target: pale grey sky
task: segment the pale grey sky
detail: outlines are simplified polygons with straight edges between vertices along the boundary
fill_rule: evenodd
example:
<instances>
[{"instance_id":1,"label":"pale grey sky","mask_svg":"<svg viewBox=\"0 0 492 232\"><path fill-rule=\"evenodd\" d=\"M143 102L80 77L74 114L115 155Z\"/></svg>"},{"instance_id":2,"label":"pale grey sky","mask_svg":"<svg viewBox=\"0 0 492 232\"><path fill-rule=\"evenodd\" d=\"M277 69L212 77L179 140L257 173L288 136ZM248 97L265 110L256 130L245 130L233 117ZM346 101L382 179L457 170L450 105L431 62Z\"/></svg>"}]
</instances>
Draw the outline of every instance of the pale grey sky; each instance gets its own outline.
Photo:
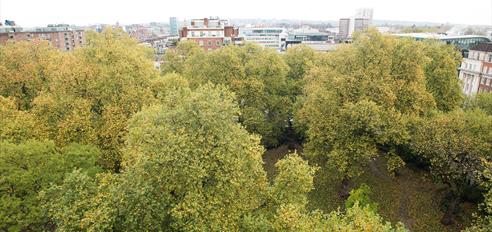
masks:
<instances>
[{"instance_id":1,"label":"pale grey sky","mask_svg":"<svg viewBox=\"0 0 492 232\"><path fill-rule=\"evenodd\" d=\"M261 0L131 0L0 0L0 20L11 19L23 26L43 26L50 23L63 23L83 25L99 23L112 23L119 22L124 24L150 22L167 22L170 16L176 16L180 18L198 18L210 16L218 16L222 18L254 18L277 19L326 20L337 20L342 17L349 17L355 14L357 8L368 7L374 9L374 19L409 21L420 21L444 23L492 25L492 0L299 0L295 1L285 0L281 1Z\"/></svg>"}]
</instances>

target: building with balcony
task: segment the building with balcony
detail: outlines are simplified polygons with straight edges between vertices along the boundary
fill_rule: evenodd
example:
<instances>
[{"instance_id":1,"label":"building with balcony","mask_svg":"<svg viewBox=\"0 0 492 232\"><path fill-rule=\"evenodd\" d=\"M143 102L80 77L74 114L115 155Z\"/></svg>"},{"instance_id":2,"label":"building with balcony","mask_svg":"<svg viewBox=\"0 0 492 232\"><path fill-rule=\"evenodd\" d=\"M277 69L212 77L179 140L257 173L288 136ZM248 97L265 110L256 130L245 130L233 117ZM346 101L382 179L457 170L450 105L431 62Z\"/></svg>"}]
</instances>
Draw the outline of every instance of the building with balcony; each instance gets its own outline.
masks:
<instances>
[{"instance_id":1,"label":"building with balcony","mask_svg":"<svg viewBox=\"0 0 492 232\"><path fill-rule=\"evenodd\" d=\"M214 50L227 45L233 45L237 43L239 39L239 29L233 26L229 25L228 20L222 20L218 18L205 18L201 19L192 19L190 25L181 28L180 33L179 31L180 40L191 40L196 42L207 51L210 50Z\"/></svg>"},{"instance_id":2,"label":"building with balcony","mask_svg":"<svg viewBox=\"0 0 492 232\"><path fill-rule=\"evenodd\" d=\"M49 25L46 27L26 28L14 26L4 26L0 27L0 44L5 44L9 42L23 41L40 40L44 40L48 41L52 45L63 51L71 51L78 47L84 46L85 40L84 30L79 28L72 27L68 25Z\"/></svg>"}]
</instances>

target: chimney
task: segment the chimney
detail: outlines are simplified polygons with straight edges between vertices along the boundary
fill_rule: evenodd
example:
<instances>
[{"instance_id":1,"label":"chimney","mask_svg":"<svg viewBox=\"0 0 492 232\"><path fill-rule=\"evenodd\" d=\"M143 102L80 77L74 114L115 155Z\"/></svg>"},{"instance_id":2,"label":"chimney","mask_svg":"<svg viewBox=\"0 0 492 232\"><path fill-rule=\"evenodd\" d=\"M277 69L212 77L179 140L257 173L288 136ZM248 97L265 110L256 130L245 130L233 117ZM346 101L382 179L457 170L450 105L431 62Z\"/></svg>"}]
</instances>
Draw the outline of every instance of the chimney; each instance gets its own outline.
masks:
<instances>
[{"instance_id":1,"label":"chimney","mask_svg":"<svg viewBox=\"0 0 492 232\"><path fill-rule=\"evenodd\" d=\"M209 19L208 18L204 18L204 26L207 27L208 27L209 23Z\"/></svg>"}]
</instances>

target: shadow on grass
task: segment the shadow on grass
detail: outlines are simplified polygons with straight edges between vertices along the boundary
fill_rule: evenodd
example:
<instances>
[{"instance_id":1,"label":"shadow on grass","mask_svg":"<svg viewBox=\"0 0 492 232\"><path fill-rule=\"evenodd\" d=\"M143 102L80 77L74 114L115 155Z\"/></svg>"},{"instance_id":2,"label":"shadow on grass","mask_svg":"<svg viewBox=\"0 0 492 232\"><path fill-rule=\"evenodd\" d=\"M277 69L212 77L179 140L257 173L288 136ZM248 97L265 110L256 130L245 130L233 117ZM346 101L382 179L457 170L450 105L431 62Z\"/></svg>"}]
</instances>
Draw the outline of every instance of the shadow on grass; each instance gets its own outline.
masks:
<instances>
[{"instance_id":1,"label":"shadow on grass","mask_svg":"<svg viewBox=\"0 0 492 232\"><path fill-rule=\"evenodd\" d=\"M386 160L383 158L379 158L365 168L365 172L359 177L353 179L352 183L354 188L365 182L372 189L371 199L378 203L378 210L380 215L393 223L401 221L406 227L412 231L420 232L447 231L459 231L467 226L471 223L472 215L476 211L477 206L473 204L465 202L460 205L462 213L458 219L458 223L450 226L443 226L440 222L442 215L440 203L444 193L444 186L440 186L432 182L428 172L419 169L410 165L402 169L397 177L391 177L386 170ZM309 195L310 201L308 206L312 209L319 209L327 213L344 207L344 201L338 197L338 192L341 187L341 179L335 174L336 172L327 168L322 168L317 174L315 181L315 188ZM263 157L265 170L266 170L270 181L275 174L275 163L289 153L296 149L298 153L302 153L302 147L298 145L283 145L275 149L268 150Z\"/></svg>"}]
</instances>

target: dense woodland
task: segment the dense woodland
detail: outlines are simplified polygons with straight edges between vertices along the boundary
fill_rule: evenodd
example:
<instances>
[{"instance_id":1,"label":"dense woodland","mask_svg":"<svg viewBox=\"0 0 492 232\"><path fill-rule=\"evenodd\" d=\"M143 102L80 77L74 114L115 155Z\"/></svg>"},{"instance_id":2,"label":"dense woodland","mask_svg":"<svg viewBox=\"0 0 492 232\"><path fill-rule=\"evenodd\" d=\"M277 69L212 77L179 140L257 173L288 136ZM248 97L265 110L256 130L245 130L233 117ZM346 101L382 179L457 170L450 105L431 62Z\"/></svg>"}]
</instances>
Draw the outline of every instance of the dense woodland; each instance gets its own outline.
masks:
<instances>
[{"instance_id":1,"label":"dense woodland","mask_svg":"<svg viewBox=\"0 0 492 232\"><path fill-rule=\"evenodd\" d=\"M373 30L357 35L354 41L331 53L318 53L304 46L293 47L283 54L251 44L226 47L206 53L194 42L180 42L176 49L166 52L160 74L153 66L153 53L127 36L123 31L108 29L101 33L88 33L87 45L73 52L61 52L42 41L10 43L0 48L0 231L394 231L425 230L381 216L380 203L371 198L371 185L354 183L375 160L382 162L392 181L398 182L407 166L422 171L431 182L442 187L440 218L417 222L423 224L437 223L444 226L462 223L460 203L468 200L476 206L471 221L460 228L469 231L492 231L492 94L483 94L467 99L462 94L456 72L462 56L453 47L431 41L423 42L384 36ZM267 150L293 143L289 153L272 165L274 172L266 172L264 161ZM334 177L336 193L316 200L310 192L323 190L314 184ZM327 202L329 198L345 202L331 212L313 206L313 201ZM397 191L408 191L405 186Z\"/></svg>"}]
</instances>

